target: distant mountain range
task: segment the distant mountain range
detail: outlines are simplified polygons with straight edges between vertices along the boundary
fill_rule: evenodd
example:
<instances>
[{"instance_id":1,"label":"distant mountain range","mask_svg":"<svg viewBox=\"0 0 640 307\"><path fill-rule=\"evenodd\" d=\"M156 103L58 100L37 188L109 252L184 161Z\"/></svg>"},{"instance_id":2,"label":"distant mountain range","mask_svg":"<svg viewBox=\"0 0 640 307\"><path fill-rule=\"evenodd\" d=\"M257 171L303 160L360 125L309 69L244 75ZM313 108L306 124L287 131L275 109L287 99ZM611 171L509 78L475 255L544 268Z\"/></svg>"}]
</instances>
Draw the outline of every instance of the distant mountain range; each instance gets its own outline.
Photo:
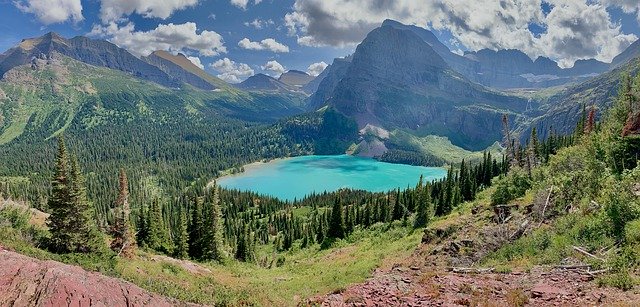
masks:
<instances>
[{"instance_id":1,"label":"distant mountain range","mask_svg":"<svg viewBox=\"0 0 640 307\"><path fill-rule=\"evenodd\" d=\"M68 40L52 32L37 38L26 39L0 56L0 105L0 145L16 137L27 127L38 123L29 116L51 116L57 112L66 112L67 120L72 120L78 111L56 104L61 99L80 109L89 101L105 95L118 95L114 90L122 91L117 103L125 103L132 84L146 95L141 101L152 102L152 96L161 94L165 102L175 103L176 107L204 116L223 115L246 121L274 122L285 117L328 108L345 117L339 121L350 128L349 120L356 123L361 135L352 142L357 145L352 151L363 155L378 156L391 149L415 152L429 135L445 137L454 145L467 150L480 150L486 148L502 138L501 116L508 113L515 131L526 135L533 125L546 132L551 125L559 132L567 132L574 126L583 104L596 104L604 112L616 91L621 73L637 71L640 42L635 42L609 64L592 59L576 61L574 67L563 69L552 59L541 57L533 60L519 50L481 50L460 55L452 52L429 30L386 19L382 25L368 34L352 55L335 59L317 78L302 71L290 70L276 78L263 74L257 74L238 84L231 85L199 68L184 55L158 51L140 58L109 42L78 36ZM61 122L47 129L48 136L66 126ZM323 137L322 148L331 148L330 141ZM108 123L108 116L101 113L99 122ZM146 114L155 120L160 112ZM348 143L342 134L339 144ZM323 130L313 130L318 137ZM332 148L337 152L347 148Z\"/></svg>"},{"instance_id":2,"label":"distant mountain range","mask_svg":"<svg viewBox=\"0 0 640 307\"><path fill-rule=\"evenodd\" d=\"M572 68L563 69L553 60L543 57L532 60L523 52L516 50L504 50L494 51L486 49L461 55L453 53L428 30L386 19L381 26L370 33L349 57L336 59L319 77L318 89L309 99L309 109L331 106L357 121L363 135L374 134L385 147L381 150L404 145L394 141L394 131L408 132L418 139L428 135L446 136L454 145L473 150L482 149L501 139L502 131L500 120L501 114L508 114L517 131L527 132L531 122L538 124L563 118L555 127L560 131L569 131L575 124L578 108L575 97L577 92L598 89L600 101L606 101L615 90L617 78L632 59L640 55L640 43L636 42L610 64L592 60L578 60ZM553 85L557 89L532 95L522 93L536 93ZM560 91L559 85L567 88L560 93L552 95Z\"/></svg>"}]
</instances>

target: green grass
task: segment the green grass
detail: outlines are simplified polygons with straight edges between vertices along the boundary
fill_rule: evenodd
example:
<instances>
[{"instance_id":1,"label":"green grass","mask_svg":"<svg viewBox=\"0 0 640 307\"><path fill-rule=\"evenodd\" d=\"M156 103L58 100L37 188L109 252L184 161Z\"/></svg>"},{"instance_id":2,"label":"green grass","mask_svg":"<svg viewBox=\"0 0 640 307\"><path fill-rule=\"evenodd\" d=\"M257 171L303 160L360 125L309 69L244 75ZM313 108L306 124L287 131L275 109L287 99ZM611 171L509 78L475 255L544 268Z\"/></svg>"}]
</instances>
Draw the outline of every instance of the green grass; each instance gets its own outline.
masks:
<instances>
[{"instance_id":1,"label":"green grass","mask_svg":"<svg viewBox=\"0 0 640 307\"><path fill-rule=\"evenodd\" d=\"M228 259L225 264L211 263L199 263L200 266L211 271L190 272L178 263L152 259L156 255L141 250L135 259L117 259L110 250L100 254L74 254L58 255L33 246L38 242L31 234L33 230L23 223L13 225L0 215L0 244L17 252L40 259L54 260L75 265L110 276L125 279L147 290L184 301L205 304L236 305L293 306L312 296L325 294L343 289L350 284L364 282L377 267L387 267L409 256L419 244L422 232L400 226L398 221L392 225L386 224L377 224L366 230L357 229L346 239L335 242L331 248L321 249L318 244L304 249L299 248L300 242L296 242L293 249L287 252L274 254L272 245L262 246L258 252L258 259L263 257L284 258L284 264L270 268L261 267L253 263L243 263ZM40 230L39 235L47 235Z\"/></svg>"}]
</instances>

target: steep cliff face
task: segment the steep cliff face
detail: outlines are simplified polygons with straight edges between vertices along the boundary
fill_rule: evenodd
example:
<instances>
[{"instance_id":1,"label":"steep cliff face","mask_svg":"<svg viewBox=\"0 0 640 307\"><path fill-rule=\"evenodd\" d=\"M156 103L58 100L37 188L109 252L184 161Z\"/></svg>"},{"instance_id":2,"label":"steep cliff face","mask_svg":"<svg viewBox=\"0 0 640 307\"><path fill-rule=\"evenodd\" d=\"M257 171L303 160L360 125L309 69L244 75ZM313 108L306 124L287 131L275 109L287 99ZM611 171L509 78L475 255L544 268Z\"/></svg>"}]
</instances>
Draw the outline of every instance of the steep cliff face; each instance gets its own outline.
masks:
<instances>
[{"instance_id":1,"label":"steep cliff face","mask_svg":"<svg viewBox=\"0 0 640 307\"><path fill-rule=\"evenodd\" d=\"M311 100L317 106L328 104L347 116L354 118L361 128L369 124L387 129L409 129L420 135L433 134L449 137L454 144L471 149L482 149L492 144L495 140L500 138L500 117L503 112L520 113L527 104L520 99L490 91L470 82L453 70L433 48L417 35L411 31L389 26L383 26L371 32L357 48L350 61L338 61L333 64L318 90Z\"/></svg>"},{"instance_id":2,"label":"steep cliff face","mask_svg":"<svg viewBox=\"0 0 640 307\"><path fill-rule=\"evenodd\" d=\"M156 294L147 291L126 281L86 271L79 267L68 265L53 261L43 261L5 250L0 245L0 299L0 305L5 306L159 306L196 306L192 304L187 304Z\"/></svg>"},{"instance_id":3,"label":"steep cliff face","mask_svg":"<svg viewBox=\"0 0 640 307\"><path fill-rule=\"evenodd\" d=\"M56 52L88 64L122 71L143 79L154 82L167 87L179 87L180 83L169 75L158 68L134 56L125 50L113 44L103 40L94 40L84 37L79 36L71 39L66 39L52 32L41 37L24 40L21 44L7 51L0 63L0 75L17 66L27 64L34 58L46 58L50 57L52 53Z\"/></svg>"},{"instance_id":4,"label":"steep cliff face","mask_svg":"<svg viewBox=\"0 0 640 307\"><path fill-rule=\"evenodd\" d=\"M352 56L342 58L336 58L331 65L326 68L317 78L320 82L318 83L313 95L309 98L308 108L314 111L322 107L327 104L329 98L332 96L333 92L338 84L346 74L352 59Z\"/></svg>"}]
</instances>

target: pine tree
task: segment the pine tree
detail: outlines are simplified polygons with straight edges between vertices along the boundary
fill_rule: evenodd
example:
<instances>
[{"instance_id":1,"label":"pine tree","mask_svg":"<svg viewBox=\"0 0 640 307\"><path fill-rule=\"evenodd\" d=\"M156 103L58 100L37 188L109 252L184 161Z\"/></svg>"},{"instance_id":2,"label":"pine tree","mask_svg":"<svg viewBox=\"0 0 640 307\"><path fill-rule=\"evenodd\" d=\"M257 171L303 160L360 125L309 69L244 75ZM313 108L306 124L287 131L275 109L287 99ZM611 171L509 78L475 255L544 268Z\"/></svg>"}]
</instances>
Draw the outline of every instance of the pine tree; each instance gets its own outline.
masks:
<instances>
[{"instance_id":1,"label":"pine tree","mask_svg":"<svg viewBox=\"0 0 640 307\"><path fill-rule=\"evenodd\" d=\"M403 212L400 201L400 189L397 189L396 196L394 201L394 205L392 215L392 220L394 221L399 220L402 218Z\"/></svg>"},{"instance_id":2,"label":"pine tree","mask_svg":"<svg viewBox=\"0 0 640 307\"><path fill-rule=\"evenodd\" d=\"M195 196L191 210L191 217L189 225L189 245L189 254L191 258L198 259L203 259L203 242L204 236L203 209L203 198Z\"/></svg>"},{"instance_id":3,"label":"pine tree","mask_svg":"<svg viewBox=\"0 0 640 307\"><path fill-rule=\"evenodd\" d=\"M114 222L111 231L114 238L111 243L111 249L117 252L127 258L131 258L135 255L136 243L130 220L130 206L128 202L129 193L128 190L128 181L124 169L120 169L119 180L119 191L114 208Z\"/></svg>"},{"instance_id":4,"label":"pine tree","mask_svg":"<svg viewBox=\"0 0 640 307\"><path fill-rule=\"evenodd\" d=\"M341 239L345 237L344 224L343 216L342 212L343 210L341 201L336 197L331 213L331 220L327 234L327 238Z\"/></svg>"},{"instance_id":5,"label":"pine tree","mask_svg":"<svg viewBox=\"0 0 640 307\"><path fill-rule=\"evenodd\" d=\"M189 235L187 231L187 220L185 210L181 208L179 215L179 220L177 226L177 232L175 245L174 256L180 259L184 259L188 258L189 254L189 244L188 246L189 239Z\"/></svg>"},{"instance_id":6,"label":"pine tree","mask_svg":"<svg viewBox=\"0 0 640 307\"><path fill-rule=\"evenodd\" d=\"M416 215L414 222L414 228L421 228L426 226L429 222L433 213L431 200L430 193L431 193L428 185L423 187L419 190L415 190L418 196L418 204Z\"/></svg>"},{"instance_id":7,"label":"pine tree","mask_svg":"<svg viewBox=\"0 0 640 307\"><path fill-rule=\"evenodd\" d=\"M146 242L148 247L157 251L170 254L172 253L172 245L168 243L168 238L167 229L165 226L163 216L162 207L157 198L152 203L152 204L148 212L147 222L148 228L148 237Z\"/></svg>"},{"instance_id":8,"label":"pine tree","mask_svg":"<svg viewBox=\"0 0 640 307\"><path fill-rule=\"evenodd\" d=\"M220 205L219 190L215 183L212 188L209 189L205 206L206 211L205 222L205 228L203 249L204 251L204 257L211 260L220 261L224 260L223 241L223 234L222 213Z\"/></svg>"},{"instance_id":9,"label":"pine tree","mask_svg":"<svg viewBox=\"0 0 640 307\"><path fill-rule=\"evenodd\" d=\"M98 251L102 246L102 236L95 223L93 205L87 200L84 179L75 156L69 161L65 144L62 135L58 139L58 152L56 158L56 166L54 174L52 197L48 200L48 205L52 212L48 220L48 224L51 234L51 249L57 252L79 252L86 253Z\"/></svg>"},{"instance_id":10,"label":"pine tree","mask_svg":"<svg viewBox=\"0 0 640 307\"><path fill-rule=\"evenodd\" d=\"M73 250L73 234L70 230L72 221L69 218L71 211L72 203L70 193L69 170L67 152L63 137L59 135L58 140L58 151L56 157L56 162L52 186L52 194L47 203L48 207L51 211L47 221L48 226L51 234L50 247L54 252L69 252Z\"/></svg>"}]
</instances>

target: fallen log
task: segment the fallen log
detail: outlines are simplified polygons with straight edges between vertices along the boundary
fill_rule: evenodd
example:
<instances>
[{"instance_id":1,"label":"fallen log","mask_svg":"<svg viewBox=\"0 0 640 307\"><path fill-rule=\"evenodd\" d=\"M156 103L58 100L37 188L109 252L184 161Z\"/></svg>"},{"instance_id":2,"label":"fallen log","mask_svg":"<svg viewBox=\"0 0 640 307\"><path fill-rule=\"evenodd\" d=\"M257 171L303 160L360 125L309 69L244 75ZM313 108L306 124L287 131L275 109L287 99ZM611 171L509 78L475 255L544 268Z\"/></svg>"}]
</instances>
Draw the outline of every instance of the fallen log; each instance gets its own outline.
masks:
<instances>
[{"instance_id":1,"label":"fallen log","mask_svg":"<svg viewBox=\"0 0 640 307\"><path fill-rule=\"evenodd\" d=\"M604 262L606 260L604 259L592 254L581 248L576 246L572 246L573 249L585 255L590 257Z\"/></svg>"},{"instance_id":2,"label":"fallen log","mask_svg":"<svg viewBox=\"0 0 640 307\"><path fill-rule=\"evenodd\" d=\"M480 268L460 267L449 267L446 269L455 273L465 273L463 274L472 273L488 273L492 272L496 269L494 268Z\"/></svg>"}]
</instances>

